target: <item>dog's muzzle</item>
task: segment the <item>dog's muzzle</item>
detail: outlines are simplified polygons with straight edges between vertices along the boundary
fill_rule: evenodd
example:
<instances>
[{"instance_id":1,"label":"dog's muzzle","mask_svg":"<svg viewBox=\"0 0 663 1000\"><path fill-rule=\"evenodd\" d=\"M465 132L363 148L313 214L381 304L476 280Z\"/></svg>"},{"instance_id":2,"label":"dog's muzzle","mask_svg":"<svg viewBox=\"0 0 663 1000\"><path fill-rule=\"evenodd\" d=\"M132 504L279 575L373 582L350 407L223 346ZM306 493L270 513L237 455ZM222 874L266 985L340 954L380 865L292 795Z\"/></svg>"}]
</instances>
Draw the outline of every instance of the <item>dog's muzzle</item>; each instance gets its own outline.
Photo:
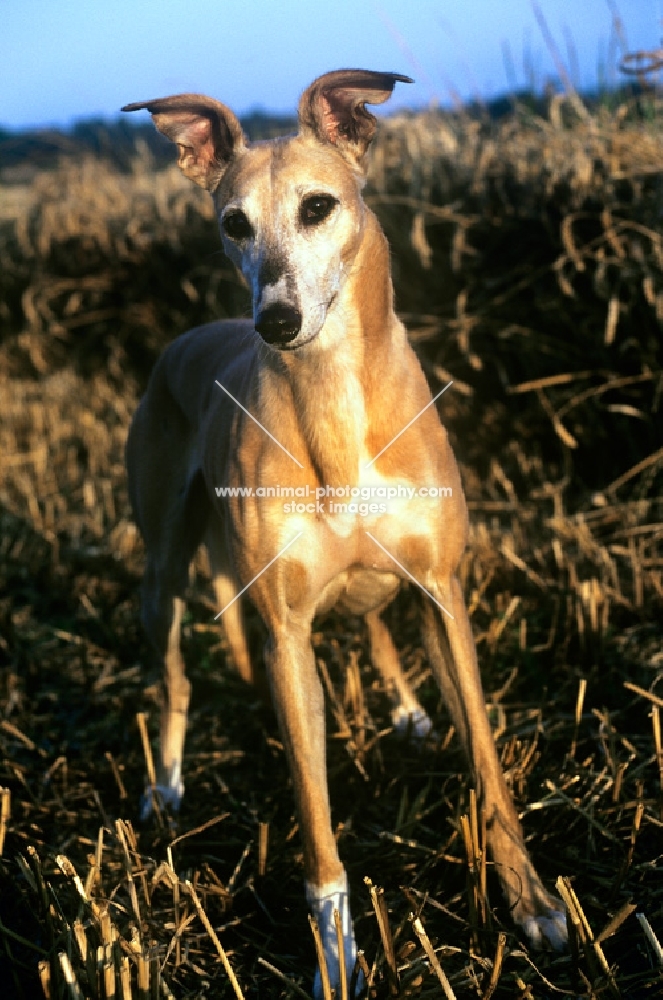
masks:
<instances>
[{"instance_id":1,"label":"dog's muzzle","mask_svg":"<svg viewBox=\"0 0 663 1000\"><path fill-rule=\"evenodd\" d=\"M286 345L296 338L301 329L302 321L302 316L299 310L287 305L279 304L273 304L260 311L255 322L255 328L266 342L277 347Z\"/></svg>"}]
</instances>

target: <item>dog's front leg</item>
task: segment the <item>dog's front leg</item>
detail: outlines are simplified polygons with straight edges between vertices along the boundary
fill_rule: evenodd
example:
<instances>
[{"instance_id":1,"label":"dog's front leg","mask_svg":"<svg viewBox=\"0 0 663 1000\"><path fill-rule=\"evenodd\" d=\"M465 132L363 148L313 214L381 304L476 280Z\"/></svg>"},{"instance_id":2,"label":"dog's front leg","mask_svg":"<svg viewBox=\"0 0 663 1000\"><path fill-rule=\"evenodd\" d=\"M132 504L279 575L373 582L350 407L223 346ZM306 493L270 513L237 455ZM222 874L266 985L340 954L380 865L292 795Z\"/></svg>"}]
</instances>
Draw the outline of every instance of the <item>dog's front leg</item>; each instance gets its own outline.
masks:
<instances>
[{"instance_id":1,"label":"dog's front leg","mask_svg":"<svg viewBox=\"0 0 663 1000\"><path fill-rule=\"evenodd\" d=\"M346 977L349 983L355 963L356 951L350 911L347 878L339 857L332 829L326 766L324 698L310 641L310 622L291 619L272 630L267 652L267 662L274 703L293 781L303 843L306 880L306 894L310 909L320 928L330 983L339 996L340 972L338 941L334 916L334 909L339 911L343 931ZM315 976L314 997L323 996L320 969Z\"/></svg>"},{"instance_id":2,"label":"dog's front leg","mask_svg":"<svg viewBox=\"0 0 663 1000\"><path fill-rule=\"evenodd\" d=\"M470 623L458 578L453 576L449 579L438 579L431 591L452 617L444 616L431 601L425 602L425 641L429 657L459 736L467 754L480 805L486 815L488 842L513 919L525 932L534 946L546 944L556 949L563 948L567 940L566 917L561 901L547 892L533 866L525 846L519 821L502 772L487 714Z\"/></svg>"}]
</instances>

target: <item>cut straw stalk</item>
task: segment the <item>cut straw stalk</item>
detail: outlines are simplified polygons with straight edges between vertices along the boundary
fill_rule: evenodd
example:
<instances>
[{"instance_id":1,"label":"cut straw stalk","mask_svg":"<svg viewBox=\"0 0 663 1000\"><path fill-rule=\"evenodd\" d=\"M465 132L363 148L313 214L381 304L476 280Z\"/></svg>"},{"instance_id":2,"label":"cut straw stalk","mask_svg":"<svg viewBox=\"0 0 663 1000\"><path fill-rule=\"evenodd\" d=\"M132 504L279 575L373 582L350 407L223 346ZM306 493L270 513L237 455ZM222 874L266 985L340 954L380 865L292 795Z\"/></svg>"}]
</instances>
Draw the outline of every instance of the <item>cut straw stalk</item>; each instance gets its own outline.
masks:
<instances>
[{"instance_id":1,"label":"cut straw stalk","mask_svg":"<svg viewBox=\"0 0 663 1000\"><path fill-rule=\"evenodd\" d=\"M447 1000L456 1000L456 996L446 975L441 965L430 940L419 917L411 916L413 927L421 944L424 949L432 967L436 974Z\"/></svg>"},{"instance_id":2,"label":"cut straw stalk","mask_svg":"<svg viewBox=\"0 0 663 1000\"><path fill-rule=\"evenodd\" d=\"M120 985L122 993L122 1000L132 1000L131 973L130 960L128 956L125 955L120 957Z\"/></svg>"},{"instance_id":3,"label":"cut straw stalk","mask_svg":"<svg viewBox=\"0 0 663 1000\"><path fill-rule=\"evenodd\" d=\"M9 788L3 788L0 788L0 856L2 856L4 849L4 844L10 816L11 798L11 793Z\"/></svg>"},{"instance_id":4,"label":"cut straw stalk","mask_svg":"<svg viewBox=\"0 0 663 1000\"><path fill-rule=\"evenodd\" d=\"M133 875L133 869L127 841L128 839L128 828L126 823L119 819L116 822L116 830L118 838L123 850L128 888L134 914L139 928L142 923L141 914L138 897Z\"/></svg>"},{"instance_id":5,"label":"cut straw stalk","mask_svg":"<svg viewBox=\"0 0 663 1000\"><path fill-rule=\"evenodd\" d=\"M122 1000L132 1000L129 958L120 954L118 946L120 934L112 921L107 903L100 904L90 898L88 888L84 886L71 861L65 855L58 855L56 861L61 870L72 882L81 898L88 906L95 920L98 934L101 942L95 951L90 947L83 923L80 919L74 921L73 932L81 962L86 971L88 980L103 985L104 1000L113 1000L116 996L116 986L119 978ZM151 981L156 989L161 983L158 964L151 975L149 957L144 954L138 930L136 940L132 942L132 949L137 963L139 995L149 997ZM133 883L129 871L130 887ZM126 840L123 845L126 849ZM130 864L125 858L125 863Z\"/></svg>"},{"instance_id":6,"label":"cut straw stalk","mask_svg":"<svg viewBox=\"0 0 663 1000\"><path fill-rule=\"evenodd\" d=\"M333 1000L332 992L321 933L317 921L313 915L309 913L309 922L313 936L320 975L323 995L323 1000Z\"/></svg>"},{"instance_id":7,"label":"cut straw stalk","mask_svg":"<svg viewBox=\"0 0 663 1000\"><path fill-rule=\"evenodd\" d=\"M575 758L579 730L582 719L583 708L587 687L587 679L582 677L579 681L575 710L575 719L574 732L571 747L569 753L571 759Z\"/></svg>"},{"instance_id":8,"label":"cut straw stalk","mask_svg":"<svg viewBox=\"0 0 663 1000\"><path fill-rule=\"evenodd\" d=\"M624 922L637 908L636 903L627 902L615 913L597 937L598 942L602 942L614 935Z\"/></svg>"},{"instance_id":9,"label":"cut straw stalk","mask_svg":"<svg viewBox=\"0 0 663 1000\"><path fill-rule=\"evenodd\" d=\"M181 944L180 921L180 883L175 870L171 843L167 848L167 856L171 879L173 896L174 919L176 932L175 937L175 962L176 968L179 968L181 961Z\"/></svg>"},{"instance_id":10,"label":"cut straw stalk","mask_svg":"<svg viewBox=\"0 0 663 1000\"><path fill-rule=\"evenodd\" d=\"M389 923L387 907L383 889L374 886L370 878L365 878L365 883L369 889L377 920L385 955L390 992L392 996L398 996L400 992L400 980L391 930Z\"/></svg>"},{"instance_id":11,"label":"cut straw stalk","mask_svg":"<svg viewBox=\"0 0 663 1000\"><path fill-rule=\"evenodd\" d=\"M498 934L498 939L489 982L481 1000L490 1000L499 982L504 957L506 942L506 935L503 931Z\"/></svg>"},{"instance_id":12,"label":"cut straw stalk","mask_svg":"<svg viewBox=\"0 0 663 1000\"><path fill-rule=\"evenodd\" d=\"M266 873L269 835L269 823L259 822L258 853L258 873L262 878Z\"/></svg>"},{"instance_id":13,"label":"cut straw stalk","mask_svg":"<svg viewBox=\"0 0 663 1000\"><path fill-rule=\"evenodd\" d=\"M150 1000L150 965L147 957L141 949L135 956L137 967L137 979L139 1000Z\"/></svg>"},{"instance_id":14,"label":"cut straw stalk","mask_svg":"<svg viewBox=\"0 0 663 1000\"><path fill-rule=\"evenodd\" d=\"M337 939L337 943L339 958L339 975L341 995L340 1000L348 1000L347 977L345 958L344 938L341 917L338 909L334 908L333 914Z\"/></svg>"},{"instance_id":15,"label":"cut straw stalk","mask_svg":"<svg viewBox=\"0 0 663 1000\"><path fill-rule=\"evenodd\" d=\"M310 1000L310 994L304 991L301 987L260 955L257 960L259 964L276 976L287 985L288 989L292 991L305 1000Z\"/></svg>"},{"instance_id":16,"label":"cut straw stalk","mask_svg":"<svg viewBox=\"0 0 663 1000\"><path fill-rule=\"evenodd\" d=\"M230 981L236 996L238 1000L244 1000L243 993L225 952L218 937L215 932L191 882L187 879L184 883L195 905L197 912L215 947Z\"/></svg>"},{"instance_id":17,"label":"cut straw stalk","mask_svg":"<svg viewBox=\"0 0 663 1000\"><path fill-rule=\"evenodd\" d=\"M38 973L42 990L46 1000L51 1000L52 996L51 983L51 972L49 960L41 959L38 964Z\"/></svg>"},{"instance_id":18,"label":"cut straw stalk","mask_svg":"<svg viewBox=\"0 0 663 1000\"><path fill-rule=\"evenodd\" d=\"M89 902L88 895L80 877L76 871L72 862L65 855L57 855L56 862L64 875L72 880L80 896L85 902Z\"/></svg>"},{"instance_id":19,"label":"cut straw stalk","mask_svg":"<svg viewBox=\"0 0 663 1000\"><path fill-rule=\"evenodd\" d=\"M84 1000L84 996L77 980L69 958L66 952L59 952L58 958L63 977L67 988L68 996L69 1000Z\"/></svg>"},{"instance_id":20,"label":"cut straw stalk","mask_svg":"<svg viewBox=\"0 0 663 1000\"><path fill-rule=\"evenodd\" d=\"M128 796L127 792L122 779L119 767L112 754L110 751L106 751L104 755L110 766L118 788L119 795L121 800L125 800Z\"/></svg>"},{"instance_id":21,"label":"cut straw stalk","mask_svg":"<svg viewBox=\"0 0 663 1000\"><path fill-rule=\"evenodd\" d=\"M488 927L490 923L490 909L487 897L486 844L486 826L485 813L481 813L481 825L479 820L475 788L470 790L469 814L460 817L461 828L468 864L470 923L472 927L475 946L478 946L478 933L480 929Z\"/></svg>"},{"instance_id":22,"label":"cut straw stalk","mask_svg":"<svg viewBox=\"0 0 663 1000\"><path fill-rule=\"evenodd\" d=\"M104 845L104 826L99 826L96 849L93 858L89 858L90 866L85 884L85 891L86 897L91 898L93 886L98 882L101 887L101 874Z\"/></svg>"},{"instance_id":23,"label":"cut straw stalk","mask_svg":"<svg viewBox=\"0 0 663 1000\"><path fill-rule=\"evenodd\" d=\"M652 948L657 962L659 966L663 967L663 949L658 939L644 913L638 912L636 916L644 933L649 943Z\"/></svg>"},{"instance_id":24,"label":"cut straw stalk","mask_svg":"<svg viewBox=\"0 0 663 1000\"><path fill-rule=\"evenodd\" d=\"M652 705L651 715L654 746L659 772L659 789L661 794L663 794L663 747L661 737L660 710L658 705Z\"/></svg>"},{"instance_id":25,"label":"cut straw stalk","mask_svg":"<svg viewBox=\"0 0 663 1000\"><path fill-rule=\"evenodd\" d=\"M111 945L105 945L98 948L98 963L101 967L106 1000L115 1000L116 993L115 986L116 981L115 972L115 967L113 959L113 949Z\"/></svg>"},{"instance_id":26,"label":"cut straw stalk","mask_svg":"<svg viewBox=\"0 0 663 1000\"><path fill-rule=\"evenodd\" d=\"M650 701L653 704L659 707L663 707L663 698L660 697L652 692L650 692L631 682L625 681L623 686L627 689Z\"/></svg>"},{"instance_id":27,"label":"cut straw stalk","mask_svg":"<svg viewBox=\"0 0 663 1000\"><path fill-rule=\"evenodd\" d=\"M147 725L147 717L145 712L137 712L136 719L139 729L148 775L148 779L152 788L156 788L156 774Z\"/></svg>"},{"instance_id":28,"label":"cut straw stalk","mask_svg":"<svg viewBox=\"0 0 663 1000\"><path fill-rule=\"evenodd\" d=\"M594 983L604 976L611 995L617 998L620 994L600 943L594 936L581 904L568 878L561 876L556 880L556 887L566 907L568 916L578 940L582 947Z\"/></svg>"}]
</instances>

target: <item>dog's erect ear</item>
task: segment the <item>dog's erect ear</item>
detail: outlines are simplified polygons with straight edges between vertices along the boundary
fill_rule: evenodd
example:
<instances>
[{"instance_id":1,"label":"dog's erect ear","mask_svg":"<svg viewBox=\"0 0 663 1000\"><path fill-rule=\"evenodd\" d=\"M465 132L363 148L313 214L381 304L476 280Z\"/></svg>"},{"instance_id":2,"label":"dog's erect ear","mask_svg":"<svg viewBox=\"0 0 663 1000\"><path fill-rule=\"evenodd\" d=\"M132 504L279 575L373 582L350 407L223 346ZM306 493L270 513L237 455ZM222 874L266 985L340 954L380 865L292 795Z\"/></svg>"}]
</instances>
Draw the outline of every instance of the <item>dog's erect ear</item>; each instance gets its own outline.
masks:
<instances>
[{"instance_id":1,"label":"dog's erect ear","mask_svg":"<svg viewBox=\"0 0 663 1000\"><path fill-rule=\"evenodd\" d=\"M309 86L300 99L298 112L301 132L313 133L319 141L331 143L355 164L359 166L375 133L377 122L375 116L365 109L365 104L381 104L391 96L396 82L413 83L409 77L397 74L354 69L345 69L328 73L318 78Z\"/></svg>"},{"instance_id":2,"label":"dog's erect ear","mask_svg":"<svg viewBox=\"0 0 663 1000\"><path fill-rule=\"evenodd\" d=\"M212 192L216 188L231 158L245 146L245 138L239 121L229 109L219 102L206 96L193 94L182 94L174 96L126 105L120 110L127 112L145 109L150 112L157 129L178 145L178 164L183 173L197 184Z\"/></svg>"}]
</instances>

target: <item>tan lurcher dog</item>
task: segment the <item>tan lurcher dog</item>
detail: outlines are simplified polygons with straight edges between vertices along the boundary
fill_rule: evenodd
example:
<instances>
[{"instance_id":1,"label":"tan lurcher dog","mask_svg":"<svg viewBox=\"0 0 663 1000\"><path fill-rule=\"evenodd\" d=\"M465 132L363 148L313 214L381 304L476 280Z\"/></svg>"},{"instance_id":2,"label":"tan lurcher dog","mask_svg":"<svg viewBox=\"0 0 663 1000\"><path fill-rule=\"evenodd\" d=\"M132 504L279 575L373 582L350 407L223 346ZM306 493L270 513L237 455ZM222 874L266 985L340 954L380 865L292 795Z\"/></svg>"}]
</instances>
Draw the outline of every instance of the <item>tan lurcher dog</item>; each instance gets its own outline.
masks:
<instances>
[{"instance_id":1,"label":"tan lurcher dog","mask_svg":"<svg viewBox=\"0 0 663 1000\"><path fill-rule=\"evenodd\" d=\"M182 757L190 686L184 672L179 633L190 563L200 542L207 546L219 605L236 666L247 679L251 672L237 596L246 587L269 632L266 660L272 694L293 779L302 837L308 902L320 924L332 986L338 986L343 964L349 979L356 958L346 879L332 830L326 772L324 703L311 643L313 615L334 605L367 618L373 658L394 698L394 721L425 735L430 723L401 673L395 648L378 613L407 579L425 588L424 645L466 752L487 824L488 842L513 917L533 943L562 947L567 936L563 905L544 889L524 846L520 825L502 774L486 712L470 624L456 572L467 539L467 512L457 466L420 366L394 310L388 246L377 220L361 199L367 150L377 123L364 105L386 102L401 75L342 69L315 80L300 99L298 135L249 145L233 112L212 98L187 94L126 106L151 111L156 127L177 144L182 172L213 195L226 253L243 273L252 295L254 321L215 322L182 335L162 354L133 422L128 443L129 486L134 512L147 547L142 619L166 667L158 783L163 799L177 809L183 792ZM373 503L338 502L331 490L345 489ZM343 918L344 955L339 959L333 909ZM227 487L252 487L252 496L218 496ZM425 497L423 487L445 487L444 499ZM306 502L284 501L275 487L289 489ZM320 971L313 990L321 994Z\"/></svg>"}]
</instances>

